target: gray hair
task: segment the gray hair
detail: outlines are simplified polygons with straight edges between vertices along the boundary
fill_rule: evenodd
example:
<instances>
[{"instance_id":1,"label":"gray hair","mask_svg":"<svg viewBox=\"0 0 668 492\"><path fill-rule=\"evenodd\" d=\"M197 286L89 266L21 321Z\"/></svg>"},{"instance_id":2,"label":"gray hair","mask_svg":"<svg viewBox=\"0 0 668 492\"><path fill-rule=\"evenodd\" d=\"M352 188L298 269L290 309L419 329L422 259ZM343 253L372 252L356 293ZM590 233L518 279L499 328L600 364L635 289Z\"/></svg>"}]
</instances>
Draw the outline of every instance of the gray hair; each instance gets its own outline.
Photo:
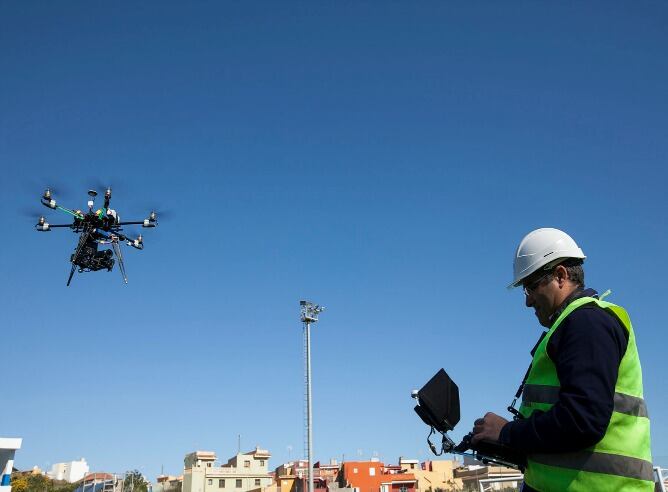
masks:
<instances>
[{"instance_id":1,"label":"gray hair","mask_svg":"<svg viewBox=\"0 0 668 492\"><path fill-rule=\"evenodd\" d=\"M572 258L561 263L562 267L563 265L567 271L569 279L581 288L584 289L585 285L585 277L584 270L582 265L583 263L582 259Z\"/></svg>"}]
</instances>

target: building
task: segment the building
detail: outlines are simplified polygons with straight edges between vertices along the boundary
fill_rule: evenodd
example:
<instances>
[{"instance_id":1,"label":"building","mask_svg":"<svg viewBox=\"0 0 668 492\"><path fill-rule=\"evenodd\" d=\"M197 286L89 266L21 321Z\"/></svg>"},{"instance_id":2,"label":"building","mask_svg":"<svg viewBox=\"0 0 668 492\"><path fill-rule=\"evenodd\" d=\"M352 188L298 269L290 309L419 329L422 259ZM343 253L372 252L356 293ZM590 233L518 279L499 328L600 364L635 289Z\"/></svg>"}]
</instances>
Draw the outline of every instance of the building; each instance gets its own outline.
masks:
<instances>
[{"instance_id":1,"label":"building","mask_svg":"<svg viewBox=\"0 0 668 492\"><path fill-rule=\"evenodd\" d=\"M339 474L340 466L337 461L331 458L330 463L325 464L317 461L314 465L314 490L315 488L315 481L317 479L322 488L329 490L333 488L338 488L338 484L337 479Z\"/></svg>"},{"instance_id":2,"label":"building","mask_svg":"<svg viewBox=\"0 0 668 492\"><path fill-rule=\"evenodd\" d=\"M176 477L168 475L161 475L157 477L156 483L152 485L152 492L182 492L183 475Z\"/></svg>"},{"instance_id":3,"label":"building","mask_svg":"<svg viewBox=\"0 0 668 492\"><path fill-rule=\"evenodd\" d=\"M299 460L280 465L280 466L275 469L274 476L277 492L298 492L306 490L304 481L307 480L308 461L304 460ZM317 483L314 478L314 490L317 486Z\"/></svg>"},{"instance_id":4,"label":"building","mask_svg":"<svg viewBox=\"0 0 668 492\"><path fill-rule=\"evenodd\" d=\"M385 465L379 461L378 460L366 461L344 462L338 475L338 487L351 487L356 492L415 492L416 488L416 479L414 474L410 473L405 473L397 466Z\"/></svg>"},{"instance_id":5,"label":"building","mask_svg":"<svg viewBox=\"0 0 668 492\"><path fill-rule=\"evenodd\" d=\"M478 490L482 481L486 486L486 490L502 490L506 488L517 488L523 481L523 475L518 470L502 466L469 465L463 468L455 469L454 474L455 478L461 479L465 487Z\"/></svg>"},{"instance_id":6,"label":"building","mask_svg":"<svg viewBox=\"0 0 668 492\"><path fill-rule=\"evenodd\" d=\"M11 476L13 468L15 452L22 447L22 438L0 438L0 492L11 492Z\"/></svg>"},{"instance_id":7,"label":"building","mask_svg":"<svg viewBox=\"0 0 668 492\"><path fill-rule=\"evenodd\" d=\"M217 462L215 451L197 451L189 454L184 458L183 492L247 492L261 489L270 485L273 480L273 475L268 472L268 461L271 456L269 452L256 447L253 451L246 453L239 453L222 465Z\"/></svg>"},{"instance_id":8,"label":"building","mask_svg":"<svg viewBox=\"0 0 668 492\"><path fill-rule=\"evenodd\" d=\"M308 461L304 460L299 460L280 465L274 472L274 478L276 486L276 492L303 492L308 490ZM332 460L327 465L317 461L313 466L313 471L314 491L330 491L333 489L339 489L337 480L339 474L340 466L336 460ZM265 492L274 492L272 491L262 491Z\"/></svg>"},{"instance_id":9,"label":"building","mask_svg":"<svg viewBox=\"0 0 668 492\"><path fill-rule=\"evenodd\" d=\"M93 472L85 475L74 492L121 492L123 488L123 478L106 472Z\"/></svg>"},{"instance_id":10,"label":"building","mask_svg":"<svg viewBox=\"0 0 668 492\"><path fill-rule=\"evenodd\" d=\"M408 460L400 457L399 463L400 467L404 470L415 475L417 482L416 488L421 492L435 492L439 490L448 491L463 490L463 482L461 478L455 478L454 473L456 469L462 466L460 462L455 460L441 460L427 461L421 464L416 460Z\"/></svg>"},{"instance_id":11,"label":"building","mask_svg":"<svg viewBox=\"0 0 668 492\"><path fill-rule=\"evenodd\" d=\"M46 473L48 477L54 480L61 480L70 483L76 482L84 478L89 471L89 467L84 458L80 460L53 464L50 471Z\"/></svg>"}]
</instances>

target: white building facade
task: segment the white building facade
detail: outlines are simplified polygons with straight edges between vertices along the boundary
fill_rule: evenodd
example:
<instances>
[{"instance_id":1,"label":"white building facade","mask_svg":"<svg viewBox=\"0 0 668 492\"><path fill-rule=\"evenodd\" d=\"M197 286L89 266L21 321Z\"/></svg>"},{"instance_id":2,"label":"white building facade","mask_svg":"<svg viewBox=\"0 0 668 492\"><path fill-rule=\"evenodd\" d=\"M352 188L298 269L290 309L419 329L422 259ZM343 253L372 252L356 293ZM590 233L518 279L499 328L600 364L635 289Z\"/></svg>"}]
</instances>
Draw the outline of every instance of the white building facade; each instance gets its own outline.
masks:
<instances>
[{"instance_id":1,"label":"white building facade","mask_svg":"<svg viewBox=\"0 0 668 492\"><path fill-rule=\"evenodd\" d=\"M21 448L22 440L21 438L0 438L0 492L11 492L11 475L14 463L15 451Z\"/></svg>"},{"instance_id":2,"label":"white building facade","mask_svg":"<svg viewBox=\"0 0 668 492\"><path fill-rule=\"evenodd\" d=\"M63 480L69 483L73 483L83 479L85 475L89 473L89 467L85 459L81 457L81 460L53 464L51 469L47 474L48 477L54 480Z\"/></svg>"},{"instance_id":3,"label":"white building facade","mask_svg":"<svg viewBox=\"0 0 668 492\"><path fill-rule=\"evenodd\" d=\"M184 458L183 492L249 492L269 486L273 482L273 477L269 470L269 462L270 455L268 451L257 448L249 453L240 453L228 460L227 464L221 465L216 462L215 452L205 451L198 451L189 454Z\"/></svg>"}]
</instances>

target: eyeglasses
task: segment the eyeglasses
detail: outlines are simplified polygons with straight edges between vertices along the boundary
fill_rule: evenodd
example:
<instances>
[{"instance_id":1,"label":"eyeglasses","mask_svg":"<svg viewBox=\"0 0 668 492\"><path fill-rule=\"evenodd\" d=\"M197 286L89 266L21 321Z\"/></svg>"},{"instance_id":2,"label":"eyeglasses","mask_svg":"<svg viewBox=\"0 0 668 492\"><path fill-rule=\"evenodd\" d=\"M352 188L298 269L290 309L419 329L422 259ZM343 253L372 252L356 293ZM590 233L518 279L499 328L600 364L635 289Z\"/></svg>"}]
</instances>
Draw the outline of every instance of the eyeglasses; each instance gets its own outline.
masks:
<instances>
[{"instance_id":1,"label":"eyeglasses","mask_svg":"<svg viewBox=\"0 0 668 492\"><path fill-rule=\"evenodd\" d=\"M553 272L551 271L545 274L536 280L527 285L524 286L523 289L525 296L529 296L534 293L536 289L547 277L552 276Z\"/></svg>"}]
</instances>

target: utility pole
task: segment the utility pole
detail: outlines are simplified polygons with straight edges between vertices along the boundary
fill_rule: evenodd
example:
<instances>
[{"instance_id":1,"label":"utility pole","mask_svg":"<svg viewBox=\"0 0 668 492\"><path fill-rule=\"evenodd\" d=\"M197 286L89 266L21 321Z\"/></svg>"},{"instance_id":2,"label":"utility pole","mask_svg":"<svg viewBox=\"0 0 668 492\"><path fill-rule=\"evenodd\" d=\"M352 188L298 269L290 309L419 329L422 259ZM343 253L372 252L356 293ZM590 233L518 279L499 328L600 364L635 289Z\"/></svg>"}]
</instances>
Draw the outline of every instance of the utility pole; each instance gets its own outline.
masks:
<instances>
[{"instance_id":1,"label":"utility pole","mask_svg":"<svg viewBox=\"0 0 668 492\"><path fill-rule=\"evenodd\" d=\"M324 307L317 305L305 300L300 301L301 320L304 325L305 346L306 368L306 407L307 421L306 425L307 435L308 484L308 492L313 492L313 474L312 451L312 404L311 381L310 333L310 324L318 322L318 314L324 310Z\"/></svg>"}]
</instances>

